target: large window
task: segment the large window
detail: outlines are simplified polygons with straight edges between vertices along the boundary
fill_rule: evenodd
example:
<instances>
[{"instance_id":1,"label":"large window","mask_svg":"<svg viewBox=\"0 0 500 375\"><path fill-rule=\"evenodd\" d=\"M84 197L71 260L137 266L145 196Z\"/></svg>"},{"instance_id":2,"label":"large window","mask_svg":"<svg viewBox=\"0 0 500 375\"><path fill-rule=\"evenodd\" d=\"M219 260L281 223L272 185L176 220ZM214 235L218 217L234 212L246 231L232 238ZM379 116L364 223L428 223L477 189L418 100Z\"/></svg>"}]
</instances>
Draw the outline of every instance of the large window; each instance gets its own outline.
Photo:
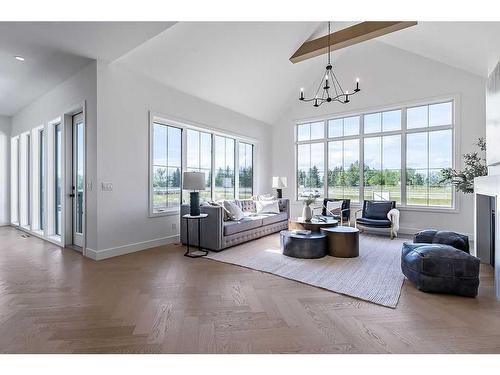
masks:
<instances>
[{"instance_id":1,"label":"large window","mask_svg":"<svg viewBox=\"0 0 500 375\"><path fill-rule=\"evenodd\" d=\"M451 102L408 108L408 129L411 129L407 135L406 185L407 205L440 206L449 207L453 205L453 193L451 185L442 183L442 169L453 167L453 135L452 131L453 123L453 107Z\"/></svg>"},{"instance_id":2,"label":"large window","mask_svg":"<svg viewBox=\"0 0 500 375\"><path fill-rule=\"evenodd\" d=\"M250 198L253 194L253 145L243 142L239 142L239 198Z\"/></svg>"},{"instance_id":3,"label":"large window","mask_svg":"<svg viewBox=\"0 0 500 375\"><path fill-rule=\"evenodd\" d=\"M187 129L186 134L186 165L187 171L192 171L203 172L205 175L205 179L206 183L205 190L200 192L200 200L205 201L210 200L212 193L211 179L212 173L212 134L191 129ZM183 196L188 201L189 199L189 195L187 191Z\"/></svg>"},{"instance_id":4,"label":"large window","mask_svg":"<svg viewBox=\"0 0 500 375\"><path fill-rule=\"evenodd\" d=\"M254 145L250 140L225 134L204 128L167 119L151 114L150 133L150 215L155 216L172 214L179 211L181 203L189 203L189 191L182 191L182 171L196 171L205 173L206 189L199 194L202 201L242 198L251 198L254 192L253 186L254 166Z\"/></svg>"},{"instance_id":5,"label":"large window","mask_svg":"<svg viewBox=\"0 0 500 375\"><path fill-rule=\"evenodd\" d=\"M43 129L38 132L39 140L38 168L39 174L39 213L39 229L43 231L45 227L45 214L44 216L45 208L45 141L44 136L45 132Z\"/></svg>"},{"instance_id":6,"label":"large window","mask_svg":"<svg viewBox=\"0 0 500 375\"><path fill-rule=\"evenodd\" d=\"M215 138L215 164L214 168L215 172L215 189L214 196L215 200L224 199L235 199L235 139L216 135Z\"/></svg>"},{"instance_id":7,"label":"large window","mask_svg":"<svg viewBox=\"0 0 500 375\"><path fill-rule=\"evenodd\" d=\"M11 212L11 223L14 225L19 225L19 148L19 142L20 140L18 136L11 138L11 157L10 180L11 186L10 191L11 203L10 208L11 206L10 214Z\"/></svg>"},{"instance_id":8,"label":"large window","mask_svg":"<svg viewBox=\"0 0 500 375\"><path fill-rule=\"evenodd\" d=\"M27 228L30 228L30 207L31 203L30 188L30 161L31 157L30 146L30 136L29 132L20 135L19 150L19 222L20 226Z\"/></svg>"},{"instance_id":9,"label":"large window","mask_svg":"<svg viewBox=\"0 0 500 375\"><path fill-rule=\"evenodd\" d=\"M323 188L324 184L324 143L313 143L311 144L299 144L297 148L297 154L298 166L297 171L298 193L298 197L305 197L312 196L319 198L323 196L324 192Z\"/></svg>"},{"instance_id":10,"label":"large window","mask_svg":"<svg viewBox=\"0 0 500 375\"><path fill-rule=\"evenodd\" d=\"M347 198L356 203L364 199L393 200L404 206L446 207L450 208L454 207L453 190L449 184L442 183L442 170L453 166L453 145L454 109L453 100L438 103L373 112L360 115L330 119L297 125L296 141L297 153L296 165L297 169L297 195L298 199L311 195L321 198L325 194L332 198ZM323 173L325 162L327 166L327 177L324 183Z\"/></svg>"},{"instance_id":11,"label":"large window","mask_svg":"<svg viewBox=\"0 0 500 375\"><path fill-rule=\"evenodd\" d=\"M364 199L371 200L394 200L401 204L401 135L392 135L390 136L369 137L364 139Z\"/></svg>"},{"instance_id":12,"label":"large window","mask_svg":"<svg viewBox=\"0 0 500 375\"><path fill-rule=\"evenodd\" d=\"M55 210L54 214L55 220L54 219L55 224L54 228L55 230L55 234L60 236L62 227L62 133L61 124L56 124L54 127L54 175L55 179L54 184L55 190L54 188L55 197L54 195L55 207L54 205Z\"/></svg>"},{"instance_id":13,"label":"large window","mask_svg":"<svg viewBox=\"0 0 500 375\"><path fill-rule=\"evenodd\" d=\"M153 199L152 201L153 213L160 213L178 209L181 199L181 173L182 165L181 161L182 157L182 130L176 127L170 126L160 123L154 123L152 131L153 148L152 153L152 179Z\"/></svg>"}]
</instances>

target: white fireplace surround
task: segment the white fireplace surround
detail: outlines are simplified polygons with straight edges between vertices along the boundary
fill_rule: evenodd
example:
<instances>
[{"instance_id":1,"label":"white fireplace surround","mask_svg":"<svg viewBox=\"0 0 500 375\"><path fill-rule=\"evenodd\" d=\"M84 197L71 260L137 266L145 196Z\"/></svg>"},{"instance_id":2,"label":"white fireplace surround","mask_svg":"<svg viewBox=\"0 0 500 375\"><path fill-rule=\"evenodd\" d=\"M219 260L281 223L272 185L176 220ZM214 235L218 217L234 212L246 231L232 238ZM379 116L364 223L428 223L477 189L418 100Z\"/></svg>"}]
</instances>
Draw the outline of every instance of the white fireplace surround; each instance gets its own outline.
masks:
<instances>
[{"instance_id":1,"label":"white fireplace surround","mask_svg":"<svg viewBox=\"0 0 500 375\"><path fill-rule=\"evenodd\" d=\"M490 176L479 177L474 179L474 238L478 239L477 216L477 195L484 195L496 198L495 201L495 211L496 213L500 212L499 208L500 196L500 175L488 175ZM495 280L496 298L500 301L500 220L496 219L495 222ZM472 251L472 255L477 256L478 252L477 245L478 241L476 240Z\"/></svg>"}]
</instances>

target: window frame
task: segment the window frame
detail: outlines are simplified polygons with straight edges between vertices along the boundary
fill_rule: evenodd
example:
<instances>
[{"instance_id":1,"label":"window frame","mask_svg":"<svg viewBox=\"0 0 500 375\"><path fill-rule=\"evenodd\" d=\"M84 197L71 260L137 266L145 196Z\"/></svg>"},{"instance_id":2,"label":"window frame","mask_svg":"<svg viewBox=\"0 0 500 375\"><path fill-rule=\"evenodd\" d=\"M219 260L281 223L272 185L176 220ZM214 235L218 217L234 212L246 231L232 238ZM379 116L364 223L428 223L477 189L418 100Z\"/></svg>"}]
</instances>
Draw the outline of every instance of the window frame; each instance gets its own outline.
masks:
<instances>
[{"instance_id":1,"label":"window frame","mask_svg":"<svg viewBox=\"0 0 500 375\"><path fill-rule=\"evenodd\" d=\"M234 183L235 199L239 199L239 142L252 145L252 164L253 168L252 183L252 193L255 193L256 170L255 166L256 156L256 151L258 147L258 141L255 139L219 130L203 124L196 123L182 119L177 119L171 116L165 115L157 112L149 111L149 172L148 181L149 185L148 189L149 193L148 199L149 213L149 217L158 217L176 215L180 214L180 205L184 204L184 195L182 187L182 173L188 170L187 165L187 129L193 130L211 135L211 192L210 199L213 200L215 193L215 138L218 136L233 139L235 145L233 153L234 157ZM163 124L181 129L181 195L179 207L168 209L164 212L153 212L153 173L154 149L153 128L155 123Z\"/></svg>"},{"instance_id":2,"label":"window frame","mask_svg":"<svg viewBox=\"0 0 500 375\"><path fill-rule=\"evenodd\" d=\"M254 168L255 164L254 161L255 151L254 153L255 145L253 144L245 141L239 140L237 141L238 145L236 146L238 150L238 158L237 162L238 166L238 172L234 175L238 174L238 197L240 197L240 192L241 184L240 177L241 167L240 160L239 156L240 156L242 144L246 149L246 146L250 146L251 150L251 184L250 197L253 196L254 192L254 175L255 177ZM246 155L246 150L245 151L245 157ZM247 198L241 198L244 199L249 199ZM236 181L236 177L235 175L235 179Z\"/></svg>"},{"instance_id":3,"label":"window frame","mask_svg":"<svg viewBox=\"0 0 500 375\"><path fill-rule=\"evenodd\" d=\"M184 163L184 151L185 149L183 140L184 138L184 129L165 121L158 119L154 119L150 123L150 139L149 150L150 154L149 167L149 209L150 217L175 215L179 213L182 202L183 195L182 188L182 175ZM155 212L154 207L154 189L153 185L154 177L154 127L156 123L167 127L167 132L169 127L175 128L181 130L181 140L180 175L180 202L178 208L174 206L169 208L167 203L166 210L159 212ZM168 147L167 149L167 160L168 158ZM168 164L166 167L168 172Z\"/></svg>"},{"instance_id":4,"label":"window frame","mask_svg":"<svg viewBox=\"0 0 500 375\"><path fill-rule=\"evenodd\" d=\"M353 112L346 112L305 119L296 120L294 128L294 150L295 168L294 175L295 197L296 202L300 201L298 195L299 191L297 174L298 162L297 158L298 152L298 146L302 144L323 143L325 148L324 159L325 170L323 183L324 189L324 196L328 197L328 143L334 141L343 141L353 139L359 139L359 155L360 175L359 202L351 202L351 205L356 207L361 205L364 199L364 173L360 173L364 170L364 138L381 137L395 135L401 135L401 203L397 207L407 211L446 212L456 213L460 211L459 201L457 195L456 189L452 186L452 206L439 206L407 205L407 185L406 181L407 149L407 134L422 133L451 129L452 135L452 168L456 168L460 152L456 134L460 132L460 119L459 115L460 101L460 94L452 95L405 102L384 106L358 110ZM407 109L415 107L429 105L452 102L452 125L429 126L407 129ZM364 123L365 115L388 111L401 110L401 130L382 131L382 123L380 132L369 133L365 134L364 129ZM328 121L347 118L360 115L359 134L350 136L329 137L328 130ZM324 135L322 139L298 141L298 127L302 124L324 121Z\"/></svg>"}]
</instances>

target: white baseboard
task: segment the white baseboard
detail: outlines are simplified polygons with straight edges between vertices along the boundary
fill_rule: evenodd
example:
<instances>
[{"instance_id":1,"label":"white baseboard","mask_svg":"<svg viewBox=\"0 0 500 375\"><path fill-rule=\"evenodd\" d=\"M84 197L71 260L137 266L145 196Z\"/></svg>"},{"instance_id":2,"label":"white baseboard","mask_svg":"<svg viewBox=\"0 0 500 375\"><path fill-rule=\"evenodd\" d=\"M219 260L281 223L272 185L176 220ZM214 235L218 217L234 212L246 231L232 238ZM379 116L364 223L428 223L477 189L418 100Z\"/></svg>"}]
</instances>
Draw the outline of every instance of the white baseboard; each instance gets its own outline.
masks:
<instances>
[{"instance_id":1,"label":"white baseboard","mask_svg":"<svg viewBox=\"0 0 500 375\"><path fill-rule=\"evenodd\" d=\"M174 236L169 236L146 241L124 245L116 247L99 250L95 250L90 248L86 248L85 255L90 258L94 260L101 260L113 257L131 253L165 245L172 243L179 242L179 235L172 235Z\"/></svg>"},{"instance_id":2,"label":"white baseboard","mask_svg":"<svg viewBox=\"0 0 500 375\"><path fill-rule=\"evenodd\" d=\"M413 235L420 231L424 229L429 229L427 228L416 228L404 227L400 227L398 231L398 234L414 236ZM370 232L375 233L389 233L389 229L385 228L378 229L376 228L370 228L364 227L365 231L365 232L370 233ZM474 235L470 233L462 233L469 237L469 241L472 242L474 241Z\"/></svg>"}]
</instances>

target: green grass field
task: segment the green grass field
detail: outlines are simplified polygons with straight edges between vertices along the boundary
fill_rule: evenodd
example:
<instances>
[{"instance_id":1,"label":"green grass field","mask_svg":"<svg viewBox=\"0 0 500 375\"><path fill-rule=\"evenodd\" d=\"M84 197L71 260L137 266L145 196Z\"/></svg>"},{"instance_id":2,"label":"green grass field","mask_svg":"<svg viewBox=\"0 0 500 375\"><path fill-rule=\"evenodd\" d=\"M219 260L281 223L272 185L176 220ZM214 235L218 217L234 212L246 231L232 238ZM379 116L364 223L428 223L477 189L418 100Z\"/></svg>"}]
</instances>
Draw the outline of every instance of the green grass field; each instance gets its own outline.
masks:
<instances>
[{"instance_id":1,"label":"green grass field","mask_svg":"<svg viewBox=\"0 0 500 375\"><path fill-rule=\"evenodd\" d=\"M424 206L452 207L452 188L447 186L441 187L430 187L428 198L427 195L427 187L416 187L412 186L407 188L407 205ZM349 198L353 202L359 202L359 191L357 188L347 187L345 188L330 188L328 196L332 198ZM401 203L401 193L399 187L385 187L382 195L385 199L394 200L399 203ZM373 187L364 187L364 199L374 199L373 191L374 191L380 194L381 188L374 189Z\"/></svg>"}]
</instances>

